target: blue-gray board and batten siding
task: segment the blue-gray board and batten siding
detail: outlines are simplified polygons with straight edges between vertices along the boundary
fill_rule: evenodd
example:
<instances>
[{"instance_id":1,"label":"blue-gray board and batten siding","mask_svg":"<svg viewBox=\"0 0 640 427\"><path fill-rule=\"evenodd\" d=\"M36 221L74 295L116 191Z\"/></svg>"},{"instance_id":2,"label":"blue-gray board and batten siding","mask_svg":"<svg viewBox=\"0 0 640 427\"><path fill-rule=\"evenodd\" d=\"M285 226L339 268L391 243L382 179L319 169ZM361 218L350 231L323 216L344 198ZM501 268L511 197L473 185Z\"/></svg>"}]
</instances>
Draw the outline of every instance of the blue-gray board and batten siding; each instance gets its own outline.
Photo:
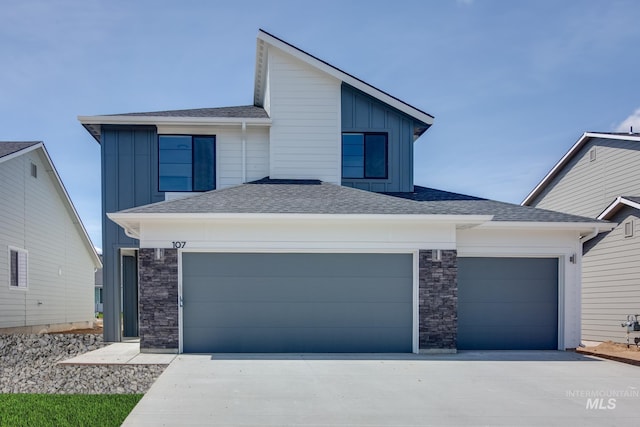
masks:
<instances>
[{"instance_id":1,"label":"blue-gray board and batten siding","mask_svg":"<svg viewBox=\"0 0 640 427\"><path fill-rule=\"evenodd\" d=\"M412 352L413 260L412 254L276 253L182 253L183 351L189 353L236 352Z\"/></svg>"},{"instance_id":2,"label":"blue-gray board and batten siding","mask_svg":"<svg viewBox=\"0 0 640 427\"><path fill-rule=\"evenodd\" d=\"M558 350L558 258L458 258L458 350Z\"/></svg>"},{"instance_id":3,"label":"blue-gray board and batten siding","mask_svg":"<svg viewBox=\"0 0 640 427\"><path fill-rule=\"evenodd\" d=\"M139 246L138 240L128 237L120 227L106 217L106 212L116 212L121 210L164 200L164 193L157 192L157 135L155 127L141 126L126 127L120 126L102 126L101 138L102 180L103 259L104 265L103 273L104 323L104 336L106 341L120 341L121 337L120 308L123 304L120 282L120 252L121 248L134 249ZM124 307L124 321L127 325L126 331L130 334L137 330L137 308L128 303ZM125 294L132 295L132 293L125 290Z\"/></svg>"},{"instance_id":4,"label":"blue-gray board and batten siding","mask_svg":"<svg viewBox=\"0 0 640 427\"><path fill-rule=\"evenodd\" d=\"M413 192L413 149L415 120L403 113L343 82L341 92L341 120L342 132L382 132L388 134L388 179L342 179L342 185L377 192Z\"/></svg>"}]
</instances>

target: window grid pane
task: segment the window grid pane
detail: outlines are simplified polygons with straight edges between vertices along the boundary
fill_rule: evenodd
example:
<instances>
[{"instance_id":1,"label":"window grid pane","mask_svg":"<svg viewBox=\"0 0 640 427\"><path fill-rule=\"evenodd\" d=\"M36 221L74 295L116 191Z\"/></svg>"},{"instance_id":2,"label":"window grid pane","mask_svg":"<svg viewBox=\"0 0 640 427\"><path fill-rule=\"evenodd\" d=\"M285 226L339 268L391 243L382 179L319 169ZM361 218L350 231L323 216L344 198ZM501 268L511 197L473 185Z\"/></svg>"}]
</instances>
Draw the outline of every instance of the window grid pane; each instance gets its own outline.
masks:
<instances>
[{"instance_id":1,"label":"window grid pane","mask_svg":"<svg viewBox=\"0 0 640 427\"><path fill-rule=\"evenodd\" d=\"M215 136L165 135L158 135L158 191L207 191L215 189Z\"/></svg>"},{"instance_id":2,"label":"window grid pane","mask_svg":"<svg viewBox=\"0 0 640 427\"><path fill-rule=\"evenodd\" d=\"M348 179L386 179L388 175L387 134L379 133L343 133L342 138L342 177Z\"/></svg>"}]
</instances>

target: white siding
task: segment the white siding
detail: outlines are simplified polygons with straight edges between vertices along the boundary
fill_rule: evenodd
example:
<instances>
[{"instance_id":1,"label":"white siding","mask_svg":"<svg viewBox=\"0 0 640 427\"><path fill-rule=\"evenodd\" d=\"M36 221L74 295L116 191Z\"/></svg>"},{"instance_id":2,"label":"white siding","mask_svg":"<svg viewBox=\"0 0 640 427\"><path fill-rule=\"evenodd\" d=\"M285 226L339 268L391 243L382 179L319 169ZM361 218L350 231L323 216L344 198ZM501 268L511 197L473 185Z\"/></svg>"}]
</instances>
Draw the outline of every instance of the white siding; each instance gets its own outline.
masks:
<instances>
[{"instance_id":1,"label":"white siding","mask_svg":"<svg viewBox=\"0 0 640 427\"><path fill-rule=\"evenodd\" d=\"M631 196L640 196L640 144L634 141L593 138L583 147L563 170L531 204L531 206L595 218L612 202L620 195ZM590 160L590 149L595 149L596 155L595 161Z\"/></svg>"},{"instance_id":2,"label":"white siding","mask_svg":"<svg viewBox=\"0 0 640 427\"><path fill-rule=\"evenodd\" d=\"M242 173L243 164L242 151L242 129L240 124L233 126L158 126L158 134L212 135L216 136L216 189L226 188L244 183ZM246 146L246 183L269 176L269 128L264 126L247 126L245 136Z\"/></svg>"},{"instance_id":3,"label":"white siding","mask_svg":"<svg viewBox=\"0 0 640 427\"><path fill-rule=\"evenodd\" d=\"M83 237L74 224L74 216L68 209L54 182L55 178L39 149L0 164L0 263L0 327L15 327L89 321L93 320L93 286L94 266L91 255L86 246ZM9 288L8 254L9 246L26 249L28 253L28 289L23 291ZM32 178L30 171L31 163L37 164L38 178Z\"/></svg>"},{"instance_id":4,"label":"white siding","mask_svg":"<svg viewBox=\"0 0 640 427\"><path fill-rule=\"evenodd\" d=\"M341 181L341 135L340 114L341 100L340 81L323 73L283 52L270 46L268 56L268 79L270 115L272 119L270 143L270 177L276 179L316 179L340 185Z\"/></svg>"},{"instance_id":5,"label":"white siding","mask_svg":"<svg viewBox=\"0 0 640 427\"><path fill-rule=\"evenodd\" d=\"M640 285L638 281L640 274L640 216L637 210L625 207L612 219L620 225L610 232L586 244L583 262L582 325L583 339L598 341L614 340L620 342L626 341L626 329L621 327L621 323L625 321L628 314L640 314ZM628 221L633 221L634 233L633 237L625 237L624 224Z\"/></svg>"}]
</instances>

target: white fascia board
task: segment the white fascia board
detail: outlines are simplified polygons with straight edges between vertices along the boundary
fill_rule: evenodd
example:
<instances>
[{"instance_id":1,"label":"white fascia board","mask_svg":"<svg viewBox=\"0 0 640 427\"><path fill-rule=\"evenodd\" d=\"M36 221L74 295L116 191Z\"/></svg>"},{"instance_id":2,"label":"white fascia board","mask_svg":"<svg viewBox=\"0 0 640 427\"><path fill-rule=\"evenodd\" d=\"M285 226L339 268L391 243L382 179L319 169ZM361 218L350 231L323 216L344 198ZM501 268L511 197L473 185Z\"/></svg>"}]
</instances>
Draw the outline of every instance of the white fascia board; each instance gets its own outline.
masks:
<instances>
[{"instance_id":1,"label":"white fascia board","mask_svg":"<svg viewBox=\"0 0 640 427\"><path fill-rule=\"evenodd\" d=\"M433 125L434 117L398 99L351 75L317 58L262 31L258 31L258 40L262 40L272 46L280 50L289 54L315 68L327 74L352 86L373 97L414 118L429 125Z\"/></svg>"},{"instance_id":2,"label":"white fascia board","mask_svg":"<svg viewBox=\"0 0 640 427\"><path fill-rule=\"evenodd\" d=\"M177 117L155 116L125 116L112 115L108 116L77 116L80 123L84 125L156 125L160 124L183 125L242 125L242 124L258 126L271 126L272 122L270 118L240 118L234 117L230 118L220 117Z\"/></svg>"},{"instance_id":3,"label":"white fascia board","mask_svg":"<svg viewBox=\"0 0 640 427\"><path fill-rule=\"evenodd\" d=\"M480 225L476 228L481 229L510 229L533 230L541 230L578 231L582 233L588 233L597 228L601 231L608 231L616 227L616 223L598 222L555 222L501 221L492 221Z\"/></svg>"},{"instance_id":4,"label":"white fascia board","mask_svg":"<svg viewBox=\"0 0 640 427\"><path fill-rule=\"evenodd\" d=\"M42 149L47 162L55 179L54 180L57 184L60 194L62 194L67 205L70 209L74 217L74 221L73 222L77 230L79 230L87 248L92 255L95 268L102 268L102 262L96 250L72 201L55 167L43 143L41 143L34 146Z\"/></svg>"},{"instance_id":5,"label":"white fascia board","mask_svg":"<svg viewBox=\"0 0 640 427\"><path fill-rule=\"evenodd\" d=\"M484 224L494 217L490 215L425 215L417 214L413 215L373 214L312 214L242 213L134 213L107 213L109 218L115 221L137 221L154 220L173 221L177 220L182 221L217 220L223 219L240 220L280 220L284 221L301 220L360 221L389 221L393 222L404 221L424 222L456 224Z\"/></svg>"},{"instance_id":6,"label":"white fascia board","mask_svg":"<svg viewBox=\"0 0 640 427\"><path fill-rule=\"evenodd\" d=\"M597 138L623 140L640 141L640 135L615 135L593 132L585 132L578 140L547 174L540 182L525 198L521 203L522 206L529 206L532 201L549 183L557 174L586 143L591 138Z\"/></svg>"},{"instance_id":7,"label":"white fascia board","mask_svg":"<svg viewBox=\"0 0 640 427\"><path fill-rule=\"evenodd\" d=\"M22 155L35 150L39 148L44 148L42 141L31 146L22 149L18 151L8 155L1 157L0 158L0 163L16 158Z\"/></svg>"},{"instance_id":8,"label":"white fascia board","mask_svg":"<svg viewBox=\"0 0 640 427\"><path fill-rule=\"evenodd\" d=\"M600 220L606 219L613 213L619 209L623 205L631 207L640 210L640 204L625 198L621 196L619 196L596 218Z\"/></svg>"},{"instance_id":9,"label":"white fascia board","mask_svg":"<svg viewBox=\"0 0 640 427\"><path fill-rule=\"evenodd\" d=\"M490 222L493 216L487 215L360 215L354 214L350 215L308 214L253 214L231 213L184 213L178 214L156 213L107 213L107 217L122 227L130 237L139 238L140 224L144 222L189 222L231 220L254 221L276 221L280 222L303 221L354 221L361 222L365 221L392 222L442 224L449 224L471 226L476 226Z\"/></svg>"}]
</instances>

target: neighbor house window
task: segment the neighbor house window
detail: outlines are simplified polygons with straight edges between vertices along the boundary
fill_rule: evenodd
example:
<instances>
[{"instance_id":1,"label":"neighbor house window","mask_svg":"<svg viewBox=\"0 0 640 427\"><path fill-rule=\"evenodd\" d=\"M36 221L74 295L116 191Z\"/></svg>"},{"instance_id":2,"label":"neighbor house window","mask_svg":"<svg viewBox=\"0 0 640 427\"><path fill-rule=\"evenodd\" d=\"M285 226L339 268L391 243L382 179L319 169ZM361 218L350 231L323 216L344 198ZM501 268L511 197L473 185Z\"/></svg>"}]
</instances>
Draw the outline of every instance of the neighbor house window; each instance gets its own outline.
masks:
<instances>
[{"instance_id":1,"label":"neighbor house window","mask_svg":"<svg viewBox=\"0 0 640 427\"><path fill-rule=\"evenodd\" d=\"M342 133L342 178L369 179L383 179L387 178L388 167L387 156L387 133Z\"/></svg>"},{"instance_id":2,"label":"neighbor house window","mask_svg":"<svg viewBox=\"0 0 640 427\"><path fill-rule=\"evenodd\" d=\"M27 277L27 251L21 249L9 248L10 264L10 287L26 289L28 284Z\"/></svg>"},{"instance_id":3,"label":"neighbor house window","mask_svg":"<svg viewBox=\"0 0 640 427\"><path fill-rule=\"evenodd\" d=\"M159 191L165 192L204 191L215 189L215 136L163 135L158 135L159 151Z\"/></svg>"}]
</instances>

